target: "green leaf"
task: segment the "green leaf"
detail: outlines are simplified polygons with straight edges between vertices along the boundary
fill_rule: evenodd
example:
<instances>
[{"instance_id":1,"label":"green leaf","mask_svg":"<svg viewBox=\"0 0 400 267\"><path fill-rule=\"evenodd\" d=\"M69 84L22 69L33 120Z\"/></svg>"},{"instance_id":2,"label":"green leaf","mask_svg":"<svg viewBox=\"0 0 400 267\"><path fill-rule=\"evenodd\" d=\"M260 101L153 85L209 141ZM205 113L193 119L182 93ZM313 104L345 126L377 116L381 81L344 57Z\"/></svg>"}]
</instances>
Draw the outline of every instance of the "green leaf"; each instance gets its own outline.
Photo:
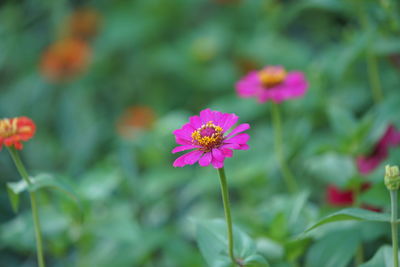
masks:
<instances>
[{"instance_id":1,"label":"green leaf","mask_svg":"<svg viewBox=\"0 0 400 267\"><path fill-rule=\"evenodd\" d=\"M351 220L361 221L384 222L390 222L390 214L384 214L371 211L363 209L353 208L348 208L329 215L307 229L305 232L308 232L325 224L333 222Z\"/></svg>"},{"instance_id":2,"label":"green leaf","mask_svg":"<svg viewBox=\"0 0 400 267\"><path fill-rule=\"evenodd\" d=\"M7 183L7 190L10 201L14 212L18 212L19 200L19 194L29 189L30 192L34 192L42 188L53 188L62 192L67 195L76 202L79 203L78 199L76 195L70 187L64 183L60 179L56 179L52 176L48 174L40 174L34 177L30 177L31 182L32 182L29 188L25 180L21 180L18 182L11 182Z\"/></svg>"},{"instance_id":3,"label":"green leaf","mask_svg":"<svg viewBox=\"0 0 400 267\"><path fill-rule=\"evenodd\" d=\"M325 235L311 246L307 253L305 266L310 267L344 267L348 265L355 253L361 241L360 237L357 232L352 229L348 229L346 230L334 231L329 233Z\"/></svg>"},{"instance_id":4,"label":"green leaf","mask_svg":"<svg viewBox=\"0 0 400 267\"><path fill-rule=\"evenodd\" d=\"M373 257L372 259L371 259L367 262L361 265L360 267L390 267L394 266L393 263L393 251L391 247L387 245L385 245L381 247L380 248Z\"/></svg>"},{"instance_id":5,"label":"green leaf","mask_svg":"<svg viewBox=\"0 0 400 267\"><path fill-rule=\"evenodd\" d=\"M32 178L31 177L32 183L29 189L32 193L33 192L38 190L42 188L52 188L60 191L67 195L72 199L75 201L79 201L78 200L76 195L70 187L59 179L54 178L54 176L47 174L40 174L36 176Z\"/></svg>"},{"instance_id":6,"label":"green leaf","mask_svg":"<svg viewBox=\"0 0 400 267\"><path fill-rule=\"evenodd\" d=\"M344 136L351 132L355 129L356 125L356 121L352 113L344 107L342 105L341 107L336 104L332 105L328 108L328 113L330 121L331 126L335 132L339 134Z\"/></svg>"},{"instance_id":7,"label":"green leaf","mask_svg":"<svg viewBox=\"0 0 400 267\"><path fill-rule=\"evenodd\" d=\"M226 233L226 224L224 220L218 219L213 220L197 221L197 241L201 252L209 267L227 267L232 265L227 251L228 247L228 243ZM265 259L257 253L256 246L253 240L241 230L234 226L233 228L234 236L234 251L235 257L241 259L245 264L249 264L249 266L269 266Z\"/></svg>"},{"instance_id":8,"label":"green leaf","mask_svg":"<svg viewBox=\"0 0 400 267\"><path fill-rule=\"evenodd\" d=\"M25 190L26 190L26 184L24 180L22 180L18 182L10 182L6 184L8 194L11 204L12 208L15 213L18 211L19 205L19 194Z\"/></svg>"}]
</instances>

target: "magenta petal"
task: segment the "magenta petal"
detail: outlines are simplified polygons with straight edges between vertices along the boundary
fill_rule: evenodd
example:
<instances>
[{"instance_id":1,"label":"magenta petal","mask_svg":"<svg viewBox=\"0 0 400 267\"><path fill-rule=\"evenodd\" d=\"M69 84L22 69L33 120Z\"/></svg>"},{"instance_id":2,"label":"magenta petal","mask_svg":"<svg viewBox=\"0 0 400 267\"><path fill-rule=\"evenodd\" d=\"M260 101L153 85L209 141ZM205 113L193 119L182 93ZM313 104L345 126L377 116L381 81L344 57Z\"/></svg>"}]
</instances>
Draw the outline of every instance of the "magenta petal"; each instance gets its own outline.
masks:
<instances>
[{"instance_id":1,"label":"magenta petal","mask_svg":"<svg viewBox=\"0 0 400 267\"><path fill-rule=\"evenodd\" d=\"M235 149L239 149L240 148L240 144L232 143L225 143L221 148Z\"/></svg>"},{"instance_id":2,"label":"magenta petal","mask_svg":"<svg viewBox=\"0 0 400 267\"><path fill-rule=\"evenodd\" d=\"M245 144L240 144L240 147L236 150L248 150L249 149L249 145Z\"/></svg>"},{"instance_id":3,"label":"magenta petal","mask_svg":"<svg viewBox=\"0 0 400 267\"><path fill-rule=\"evenodd\" d=\"M202 122L202 124L205 124L210 121L213 121L213 115L210 109L205 109L200 112L200 118Z\"/></svg>"},{"instance_id":4,"label":"magenta petal","mask_svg":"<svg viewBox=\"0 0 400 267\"><path fill-rule=\"evenodd\" d=\"M218 169L223 167L224 165L224 161L219 161L214 158L213 158L212 162L211 162L214 168Z\"/></svg>"},{"instance_id":5,"label":"magenta petal","mask_svg":"<svg viewBox=\"0 0 400 267\"><path fill-rule=\"evenodd\" d=\"M199 150L195 150L186 154L185 161L185 163L191 165L195 163L199 160L203 153L204 152Z\"/></svg>"},{"instance_id":6,"label":"magenta petal","mask_svg":"<svg viewBox=\"0 0 400 267\"><path fill-rule=\"evenodd\" d=\"M212 150L212 154L213 158L214 158L219 161L223 161L225 157L224 156L222 152L219 148L215 148L213 149Z\"/></svg>"},{"instance_id":7,"label":"magenta petal","mask_svg":"<svg viewBox=\"0 0 400 267\"><path fill-rule=\"evenodd\" d=\"M198 146L192 145L182 145L184 146L179 146L174 148L172 151L172 153L175 153L191 149L198 148Z\"/></svg>"},{"instance_id":8,"label":"magenta petal","mask_svg":"<svg viewBox=\"0 0 400 267\"><path fill-rule=\"evenodd\" d=\"M175 137L176 143L177 143L181 145L190 145L192 144L192 140L184 139L177 136Z\"/></svg>"},{"instance_id":9,"label":"magenta petal","mask_svg":"<svg viewBox=\"0 0 400 267\"><path fill-rule=\"evenodd\" d=\"M239 117L234 114L223 114L225 115L221 120L220 125L223 129L223 132L225 132L230 129L233 125L237 123Z\"/></svg>"},{"instance_id":10,"label":"magenta petal","mask_svg":"<svg viewBox=\"0 0 400 267\"><path fill-rule=\"evenodd\" d=\"M229 158L233 156L233 151L231 149L224 147L220 149L223 154L225 157L229 157Z\"/></svg>"},{"instance_id":11,"label":"magenta petal","mask_svg":"<svg viewBox=\"0 0 400 267\"><path fill-rule=\"evenodd\" d=\"M249 129L250 127L250 125L246 123L245 124L241 124L239 125L226 136L227 137L232 136L239 133Z\"/></svg>"},{"instance_id":12,"label":"magenta petal","mask_svg":"<svg viewBox=\"0 0 400 267\"><path fill-rule=\"evenodd\" d=\"M199 165L203 166L207 166L210 165L211 161L212 161L212 157L211 152L208 152L204 154L203 157L201 157L199 161Z\"/></svg>"},{"instance_id":13,"label":"magenta petal","mask_svg":"<svg viewBox=\"0 0 400 267\"><path fill-rule=\"evenodd\" d=\"M185 154L181 156L176 159L173 164L173 167L182 167L186 165L185 160L185 159L187 155L188 154Z\"/></svg>"},{"instance_id":14,"label":"magenta petal","mask_svg":"<svg viewBox=\"0 0 400 267\"><path fill-rule=\"evenodd\" d=\"M244 98L251 97L256 95L261 85L261 83L258 76L258 72L256 71L252 71L254 72L251 72L242 79L236 83L235 88L236 86L236 91L239 96Z\"/></svg>"},{"instance_id":15,"label":"magenta petal","mask_svg":"<svg viewBox=\"0 0 400 267\"><path fill-rule=\"evenodd\" d=\"M244 144L249 140L250 136L248 134L244 133L240 134L239 134L229 139L225 140L225 143L229 143Z\"/></svg>"},{"instance_id":16,"label":"magenta petal","mask_svg":"<svg viewBox=\"0 0 400 267\"><path fill-rule=\"evenodd\" d=\"M196 129L200 128L202 125L202 124L201 120L199 116L193 116L191 117L190 118L190 124Z\"/></svg>"}]
</instances>

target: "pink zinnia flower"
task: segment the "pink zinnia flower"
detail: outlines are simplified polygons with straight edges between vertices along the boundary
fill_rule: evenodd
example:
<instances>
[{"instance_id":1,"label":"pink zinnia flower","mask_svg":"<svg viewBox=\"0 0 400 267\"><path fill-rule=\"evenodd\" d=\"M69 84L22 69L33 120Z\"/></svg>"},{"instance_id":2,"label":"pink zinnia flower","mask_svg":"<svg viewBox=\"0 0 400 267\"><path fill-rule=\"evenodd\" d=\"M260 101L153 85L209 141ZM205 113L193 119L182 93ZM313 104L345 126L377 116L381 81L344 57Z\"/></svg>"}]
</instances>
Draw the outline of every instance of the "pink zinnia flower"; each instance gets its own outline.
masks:
<instances>
[{"instance_id":1,"label":"pink zinnia flower","mask_svg":"<svg viewBox=\"0 0 400 267\"><path fill-rule=\"evenodd\" d=\"M245 98L256 97L261 104L271 99L273 102L279 103L287 99L298 98L304 95L308 87L308 84L302 72L295 71L287 73L285 69L281 66L267 66L259 71L252 71L236 83L236 90L239 96Z\"/></svg>"},{"instance_id":2,"label":"pink zinnia flower","mask_svg":"<svg viewBox=\"0 0 400 267\"><path fill-rule=\"evenodd\" d=\"M356 159L356 162L358 170L361 174L366 175L370 173L376 169L380 164L383 161L387 158L389 152L389 148L397 146L400 144L400 132L396 130L395 125L389 125L384 134L380 139L373 149L372 153L367 156L361 156ZM327 189L327 200L330 205L337 206L348 206L354 204L354 192L351 190L342 190L330 184ZM371 184L367 182L362 184L361 192L362 191L368 190ZM380 210L376 208L369 206L364 206L371 210Z\"/></svg>"},{"instance_id":3,"label":"pink zinnia flower","mask_svg":"<svg viewBox=\"0 0 400 267\"><path fill-rule=\"evenodd\" d=\"M175 159L173 167L182 167L188 164L191 165L197 162L202 166L207 166L212 164L214 168L223 168L225 158L232 157L233 152L232 149L241 150L248 150L247 142L249 139L249 135L242 132L250 128L249 123L241 124L228 133L227 132L238 120L239 117L234 114L224 113L217 111L213 111L209 109L205 109L200 112L200 116L191 116L188 123L184 124L181 129L178 129L173 132L177 143L181 145L173 149L171 153L175 153L188 150L193 150Z\"/></svg>"}]
</instances>

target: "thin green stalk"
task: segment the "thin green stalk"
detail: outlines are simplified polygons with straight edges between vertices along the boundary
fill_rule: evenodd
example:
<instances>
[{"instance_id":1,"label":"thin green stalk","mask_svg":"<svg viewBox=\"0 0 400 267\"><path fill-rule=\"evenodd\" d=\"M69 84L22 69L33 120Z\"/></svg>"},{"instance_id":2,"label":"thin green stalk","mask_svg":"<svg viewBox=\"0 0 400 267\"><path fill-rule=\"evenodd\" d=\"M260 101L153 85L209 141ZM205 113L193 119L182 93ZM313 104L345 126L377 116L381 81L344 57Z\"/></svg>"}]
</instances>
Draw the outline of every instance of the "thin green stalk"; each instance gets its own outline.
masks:
<instances>
[{"instance_id":1,"label":"thin green stalk","mask_svg":"<svg viewBox=\"0 0 400 267\"><path fill-rule=\"evenodd\" d=\"M236 260L234 256L234 250L233 252L234 245L231 214L230 209L229 195L224 168L219 168L218 170L220 178L221 191L222 195L224 209L226 222L227 226L228 244L228 250L229 256L233 263L237 264Z\"/></svg>"},{"instance_id":2,"label":"thin green stalk","mask_svg":"<svg viewBox=\"0 0 400 267\"><path fill-rule=\"evenodd\" d=\"M368 75L373 98L376 104L383 100L383 96L381 83L380 80L378 67L377 60L376 56L374 56L369 50L367 53L367 61Z\"/></svg>"},{"instance_id":3,"label":"thin green stalk","mask_svg":"<svg viewBox=\"0 0 400 267\"><path fill-rule=\"evenodd\" d=\"M398 232L397 221L398 213L397 198L398 200L397 194L397 190L390 190L391 206L391 226L392 236L393 256L393 261L394 267L398 267L399 266L398 261Z\"/></svg>"},{"instance_id":4,"label":"thin green stalk","mask_svg":"<svg viewBox=\"0 0 400 267\"><path fill-rule=\"evenodd\" d=\"M42 238L39 219L35 193L28 190L30 197L34 227L35 231L36 244L37 250L37 258L39 267L45 267L45 263L43 253ZM20 158L18 153L14 148L10 148L9 151L18 171L21 176L26 182L30 187L32 183L24 166Z\"/></svg>"},{"instance_id":5,"label":"thin green stalk","mask_svg":"<svg viewBox=\"0 0 400 267\"><path fill-rule=\"evenodd\" d=\"M272 102L272 119L274 131L275 150L279 165L282 172L282 175L284 179L288 189L292 193L297 191L297 185L295 180L287 165L283 150L282 129L281 117L280 116L279 107L277 103Z\"/></svg>"}]
</instances>

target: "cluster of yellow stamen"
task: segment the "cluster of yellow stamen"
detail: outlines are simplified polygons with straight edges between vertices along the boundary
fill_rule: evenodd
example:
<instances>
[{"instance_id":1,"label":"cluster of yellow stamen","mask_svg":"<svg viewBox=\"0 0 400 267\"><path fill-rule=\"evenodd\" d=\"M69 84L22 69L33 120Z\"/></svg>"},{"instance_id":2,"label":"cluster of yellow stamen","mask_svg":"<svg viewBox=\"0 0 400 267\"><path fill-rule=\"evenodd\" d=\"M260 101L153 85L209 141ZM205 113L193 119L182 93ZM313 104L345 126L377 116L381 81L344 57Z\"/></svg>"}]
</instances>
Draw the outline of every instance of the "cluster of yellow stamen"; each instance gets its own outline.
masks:
<instances>
[{"instance_id":1,"label":"cluster of yellow stamen","mask_svg":"<svg viewBox=\"0 0 400 267\"><path fill-rule=\"evenodd\" d=\"M285 79L287 75L287 73L282 67L278 67L270 66L271 67L267 67L260 71L258 73L259 78L265 89L266 88L270 88L282 83Z\"/></svg>"},{"instance_id":2,"label":"cluster of yellow stamen","mask_svg":"<svg viewBox=\"0 0 400 267\"><path fill-rule=\"evenodd\" d=\"M217 147L222 143L223 139L222 127L218 126L217 126L210 121L209 121L193 132L192 135L193 143L197 145L202 146L202 150L206 151L210 151L213 148Z\"/></svg>"},{"instance_id":3,"label":"cluster of yellow stamen","mask_svg":"<svg viewBox=\"0 0 400 267\"><path fill-rule=\"evenodd\" d=\"M0 120L0 137L5 138L6 138L13 135L17 133L18 129L17 125L18 119L14 118L16 119L10 120L12 119L4 119Z\"/></svg>"}]
</instances>

